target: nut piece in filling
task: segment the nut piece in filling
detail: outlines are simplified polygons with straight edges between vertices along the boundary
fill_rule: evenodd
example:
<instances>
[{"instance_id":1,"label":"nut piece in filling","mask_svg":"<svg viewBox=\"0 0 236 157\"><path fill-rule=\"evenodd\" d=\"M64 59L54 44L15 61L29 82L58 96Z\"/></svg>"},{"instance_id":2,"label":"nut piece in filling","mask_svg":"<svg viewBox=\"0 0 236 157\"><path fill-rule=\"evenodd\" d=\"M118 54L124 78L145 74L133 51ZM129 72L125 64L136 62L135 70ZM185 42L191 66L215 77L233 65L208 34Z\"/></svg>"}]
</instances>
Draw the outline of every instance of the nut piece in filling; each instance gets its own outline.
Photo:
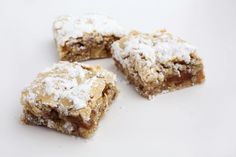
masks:
<instances>
[{"instance_id":1,"label":"nut piece in filling","mask_svg":"<svg viewBox=\"0 0 236 157\"><path fill-rule=\"evenodd\" d=\"M201 58L197 55L196 50L194 47L185 41L173 35L165 30L160 30L150 34L145 34L138 32L133 31L128 35L113 43L111 49L112 55L116 65L124 74L131 84L134 84L138 92L143 96L147 98L152 98L152 96L157 94L175 90L190 86L204 82L205 76L204 77L203 64Z\"/></svg>"},{"instance_id":2,"label":"nut piece in filling","mask_svg":"<svg viewBox=\"0 0 236 157\"><path fill-rule=\"evenodd\" d=\"M99 66L89 66L84 64L65 62L61 61L50 68L38 74L37 78L25 89L22 91L21 102L23 106L23 112L22 121L27 124L43 126L54 129L66 134L84 137L89 137L94 133L102 116L114 99L117 93L117 89L115 83L116 80L115 75Z\"/></svg>"},{"instance_id":3,"label":"nut piece in filling","mask_svg":"<svg viewBox=\"0 0 236 157\"><path fill-rule=\"evenodd\" d=\"M62 16L56 19L53 25L53 30L54 36L59 54L60 60L69 61L73 62L74 61L80 61L84 60L102 58L111 57L110 47L113 42L119 39L126 34L125 29L121 26L114 20L106 16L94 14L89 14L78 18L70 16Z\"/></svg>"}]
</instances>

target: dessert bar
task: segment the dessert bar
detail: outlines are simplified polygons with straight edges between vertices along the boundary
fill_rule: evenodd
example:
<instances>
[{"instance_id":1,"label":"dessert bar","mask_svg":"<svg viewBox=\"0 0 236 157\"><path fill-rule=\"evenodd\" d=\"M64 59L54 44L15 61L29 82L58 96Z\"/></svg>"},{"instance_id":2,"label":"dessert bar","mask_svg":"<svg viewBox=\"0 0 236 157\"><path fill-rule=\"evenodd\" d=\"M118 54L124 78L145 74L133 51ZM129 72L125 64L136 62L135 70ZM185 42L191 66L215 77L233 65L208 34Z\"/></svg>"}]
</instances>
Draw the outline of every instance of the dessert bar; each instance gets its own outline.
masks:
<instances>
[{"instance_id":1,"label":"dessert bar","mask_svg":"<svg viewBox=\"0 0 236 157\"><path fill-rule=\"evenodd\" d=\"M117 94L117 89L115 83L116 79L115 75L99 66L90 66L76 62L71 63L65 61L61 61L37 75L36 79L27 87L22 91L21 102L23 106L23 112L22 121L27 124L43 126L54 129L58 131L66 134L84 137L90 137L96 129L102 116L114 99Z\"/></svg>"},{"instance_id":2,"label":"dessert bar","mask_svg":"<svg viewBox=\"0 0 236 157\"><path fill-rule=\"evenodd\" d=\"M160 30L150 34L146 34L138 32L133 31L128 35L113 43L112 48L112 52L113 58L117 67L122 71L130 83L134 85L139 93L146 98L150 98L154 95L161 93L175 90L190 86L197 84L201 84L205 79L202 60L198 55L196 48L180 38L173 35L165 30Z\"/></svg>"}]
</instances>

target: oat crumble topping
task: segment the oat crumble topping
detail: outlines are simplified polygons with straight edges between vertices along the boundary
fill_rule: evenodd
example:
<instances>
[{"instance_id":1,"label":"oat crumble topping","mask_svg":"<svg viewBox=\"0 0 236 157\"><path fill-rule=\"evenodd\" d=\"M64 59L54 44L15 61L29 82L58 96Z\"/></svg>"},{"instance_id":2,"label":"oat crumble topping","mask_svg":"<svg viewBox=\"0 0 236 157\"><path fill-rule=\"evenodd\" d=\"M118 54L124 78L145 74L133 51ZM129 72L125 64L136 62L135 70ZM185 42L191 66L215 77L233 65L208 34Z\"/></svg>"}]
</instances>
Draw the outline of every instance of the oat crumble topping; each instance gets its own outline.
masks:
<instances>
[{"instance_id":1,"label":"oat crumble topping","mask_svg":"<svg viewBox=\"0 0 236 157\"><path fill-rule=\"evenodd\" d=\"M37 96L42 94L44 98L40 98L45 100L46 105L51 105L55 104L58 105L58 110L66 114L67 110L63 104L51 103L49 102L54 102L67 101L77 109L80 109L86 107L87 102L90 98L90 92L92 87L96 86L97 82L96 83L97 78L102 77L109 72L105 71L100 71L94 75L91 71L87 70L88 66L84 64L81 64L76 62L72 63L66 62L61 61L60 63L54 64L52 68L48 68L38 75L37 79L28 87L23 91L26 93L23 98L24 100L36 105L37 105ZM114 79L115 81L115 76L110 74ZM114 84L116 82L110 82Z\"/></svg>"}]
</instances>

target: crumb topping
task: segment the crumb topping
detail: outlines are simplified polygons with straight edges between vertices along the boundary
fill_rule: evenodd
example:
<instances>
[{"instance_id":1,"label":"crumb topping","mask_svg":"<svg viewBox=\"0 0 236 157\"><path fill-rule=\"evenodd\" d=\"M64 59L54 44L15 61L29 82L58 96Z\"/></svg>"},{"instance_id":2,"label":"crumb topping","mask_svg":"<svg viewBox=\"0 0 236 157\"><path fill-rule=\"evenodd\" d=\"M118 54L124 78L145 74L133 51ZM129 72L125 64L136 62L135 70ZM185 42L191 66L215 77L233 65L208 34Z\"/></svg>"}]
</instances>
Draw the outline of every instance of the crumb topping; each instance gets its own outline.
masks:
<instances>
[{"instance_id":1,"label":"crumb topping","mask_svg":"<svg viewBox=\"0 0 236 157\"><path fill-rule=\"evenodd\" d=\"M112 46L114 54L114 57L118 59L123 64L127 64L127 61L124 59L126 56L133 55L139 60L143 58L141 57L140 59L140 53L144 58L145 56L146 61L149 64L155 64L157 61L163 63L176 59L189 63L191 58L190 54L196 51L196 48L179 38L174 36L165 30L161 30L149 35L147 34L136 33L138 32L132 34L132 33L127 37L122 40L115 42Z\"/></svg>"},{"instance_id":2,"label":"crumb topping","mask_svg":"<svg viewBox=\"0 0 236 157\"><path fill-rule=\"evenodd\" d=\"M89 14L83 16L79 18L77 18L70 16L62 16L56 19L56 20L53 25L54 36L56 40L59 45L64 45L65 42L69 40L69 38L76 38L81 37L86 33L92 33L96 32L101 34L105 36L108 35L113 35L119 37L123 36L126 32L124 28L118 24L115 20L106 16L95 14Z\"/></svg>"},{"instance_id":3,"label":"crumb topping","mask_svg":"<svg viewBox=\"0 0 236 157\"><path fill-rule=\"evenodd\" d=\"M42 101L42 105L49 105L57 108L60 113L68 114L68 109L72 108L75 109L80 109L86 107L90 98L92 88L97 86L100 82L98 79L102 77L110 77L109 83L115 84L115 76L107 71L98 67L91 67L84 64L81 64L77 62L71 63L62 61L58 63L40 73L37 77L32 83L31 85L24 90L22 100L37 105L39 100Z\"/></svg>"}]
</instances>

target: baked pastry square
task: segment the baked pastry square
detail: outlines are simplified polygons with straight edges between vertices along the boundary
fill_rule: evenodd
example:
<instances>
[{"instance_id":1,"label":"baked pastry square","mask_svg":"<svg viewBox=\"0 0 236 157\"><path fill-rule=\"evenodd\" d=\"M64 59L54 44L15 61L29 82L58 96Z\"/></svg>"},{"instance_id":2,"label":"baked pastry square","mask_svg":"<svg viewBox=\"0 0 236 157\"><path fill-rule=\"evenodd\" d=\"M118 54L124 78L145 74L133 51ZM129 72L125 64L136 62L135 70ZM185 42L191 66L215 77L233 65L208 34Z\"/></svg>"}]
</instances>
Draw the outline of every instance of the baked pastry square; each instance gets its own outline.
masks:
<instances>
[{"instance_id":1,"label":"baked pastry square","mask_svg":"<svg viewBox=\"0 0 236 157\"><path fill-rule=\"evenodd\" d=\"M111 57L110 48L112 43L117 40L125 34L125 29L121 26L114 20L106 16L101 15L97 14L89 14L78 18L71 16L62 16L56 19L53 25L54 36L59 54L61 60L68 61L80 61L84 60L102 58Z\"/></svg>"},{"instance_id":2,"label":"baked pastry square","mask_svg":"<svg viewBox=\"0 0 236 157\"><path fill-rule=\"evenodd\" d=\"M72 63L61 61L50 68L38 74L37 78L25 89L22 91L21 102L23 106L23 112L22 121L27 124L43 126L54 129L60 132L71 135L80 136L85 138L91 136L96 129L102 116L114 99L117 94L117 89L115 83L116 80L115 75L102 68L99 66L89 66L84 64L80 64L76 62Z\"/></svg>"},{"instance_id":3,"label":"baked pastry square","mask_svg":"<svg viewBox=\"0 0 236 157\"><path fill-rule=\"evenodd\" d=\"M145 34L133 31L129 35L122 38L118 41L114 42L112 46L112 52L113 58L117 67L122 71L130 83L135 85L138 92L143 96L147 98L151 98L154 95L161 93L175 90L190 86L197 84L201 84L205 78L203 68L203 64L201 58L197 55L196 50L193 46L178 37L174 36L170 33L165 30L161 30L155 32L151 34Z\"/></svg>"}]
</instances>

